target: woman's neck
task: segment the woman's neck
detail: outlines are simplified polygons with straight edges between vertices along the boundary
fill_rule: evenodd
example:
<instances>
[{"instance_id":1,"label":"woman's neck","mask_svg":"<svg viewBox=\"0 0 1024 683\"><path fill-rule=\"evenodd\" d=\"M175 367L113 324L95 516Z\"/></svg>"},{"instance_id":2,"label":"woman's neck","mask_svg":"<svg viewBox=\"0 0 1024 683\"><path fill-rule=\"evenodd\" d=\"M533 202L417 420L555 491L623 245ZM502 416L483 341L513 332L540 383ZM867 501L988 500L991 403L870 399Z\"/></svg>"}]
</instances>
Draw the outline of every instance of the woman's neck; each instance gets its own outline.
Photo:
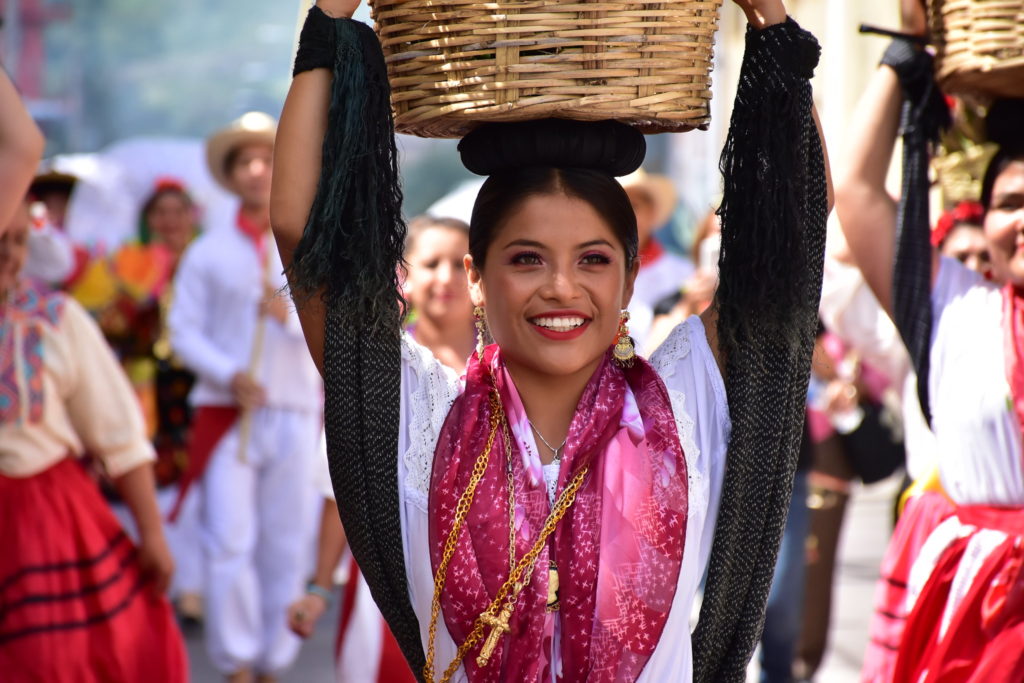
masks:
<instances>
[{"instance_id":1,"label":"woman's neck","mask_svg":"<svg viewBox=\"0 0 1024 683\"><path fill-rule=\"evenodd\" d=\"M417 319L415 325L415 333L416 341L427 348L443 363L461 373L465 368L466 361L474 347L474 329L472 320L467 318L464 323L451 323L435 320L421 314Z\"/></svg>"},{"instance_id":2,"label":"woman's neck","mask_svg":"<svg viewBox=\"0 0 1024 683\"><path fill-rule=\"evenodd\" d=\"M528 369L506 360L506 365L513 380L531 424L543 437L538 444L541 460L545 464L552 462L556 456L542 441L556 448L566 440L570 427L583 392L602 359L598 359L578 372L567 376L555 376L532 372Z\"/></svg>"}]
</instances>

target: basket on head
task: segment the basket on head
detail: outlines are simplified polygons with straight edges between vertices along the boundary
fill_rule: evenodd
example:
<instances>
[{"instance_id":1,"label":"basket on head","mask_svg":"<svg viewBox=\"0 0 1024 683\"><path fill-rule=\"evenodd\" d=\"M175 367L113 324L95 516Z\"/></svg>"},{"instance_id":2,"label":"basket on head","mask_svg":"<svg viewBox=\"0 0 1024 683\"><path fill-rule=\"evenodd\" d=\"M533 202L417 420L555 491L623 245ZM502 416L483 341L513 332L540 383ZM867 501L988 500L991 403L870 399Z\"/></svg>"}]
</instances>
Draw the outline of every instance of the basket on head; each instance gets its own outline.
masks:
<instances>
[{"instance_id":1,"label":"basket on head","mask_svg":"<svg viewBox=\"0 0 1024 683\"><path fill-rule=\"evenodd\" d=\"M714 36L721 0L544 0L371 0L374 19L387 61L397 131L427 137L461 137L481 123L554 117L582 120L616 119L634 125L644 132L683 131L706 126L709 120L710 82Z\"/></svg>"},{"instance_id":2,"label":"basket on head","mask_svg":"<svg viewBox=\"0 0 1024 683\"><path fill-rule=\"evenodd\" d=\"M977 94L1004 97L1024 97L1024 0L929 0L929 19L932 35L937 47L937 74L944 91L960 94Z\"/></svg>"}]
</instances>

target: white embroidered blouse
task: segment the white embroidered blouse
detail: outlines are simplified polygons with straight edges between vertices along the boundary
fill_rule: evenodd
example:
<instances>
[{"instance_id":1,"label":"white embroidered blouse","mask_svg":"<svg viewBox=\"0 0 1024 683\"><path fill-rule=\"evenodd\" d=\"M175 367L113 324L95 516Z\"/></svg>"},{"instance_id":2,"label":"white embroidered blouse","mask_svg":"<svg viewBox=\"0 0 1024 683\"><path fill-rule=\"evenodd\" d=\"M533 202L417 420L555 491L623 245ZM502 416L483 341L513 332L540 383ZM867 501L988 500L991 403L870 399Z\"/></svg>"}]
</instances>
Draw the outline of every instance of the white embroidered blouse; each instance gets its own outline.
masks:
<instances>
[{"instance_id":1,"label":"white embroidered blouse","mask_svg":"<svg viewBox=\"0 0 1024 683\"><path fill-rule=\"evenodd\" d=\"M685 550L674 601L660 641L638 680L642 683L692 680L692 664L690 616L695 596L709 558L723 478L730 425L724 384L699 317L694 316L678 326L649 360L667 386L688 468L689 500ZM462 390L459 378L406 333L402 343L402 381L398 471L404 551L411 602L419 620L423 645L426 651L433 590L433 578L428 540L427 504L435 445L450 407ZM457 650L441 619L438 625L436 647L437 667L444 669ZM455 680L466 680L461 668Z\"/></svg>"}]
</instances>

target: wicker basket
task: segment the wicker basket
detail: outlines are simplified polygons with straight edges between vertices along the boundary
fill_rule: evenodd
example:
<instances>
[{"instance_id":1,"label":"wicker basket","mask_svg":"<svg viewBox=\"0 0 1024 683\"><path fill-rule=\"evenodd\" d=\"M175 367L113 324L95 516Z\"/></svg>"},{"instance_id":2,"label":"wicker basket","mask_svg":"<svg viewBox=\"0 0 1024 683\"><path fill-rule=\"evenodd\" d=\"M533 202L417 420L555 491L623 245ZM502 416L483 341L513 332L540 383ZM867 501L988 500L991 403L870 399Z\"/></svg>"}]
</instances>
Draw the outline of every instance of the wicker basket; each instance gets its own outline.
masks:
<instances>
[{"instance_id":1,"label":"wicker basket","mask_svg":"<svg viewBox=\"0 0 1024 683\"><path fill-rule=\"evenodd\" d=\"M635 125L644 132L684 131L708 125L713 42L721 0L622 0L615 2L583 0L527 1L434 0L370 0L376 25L388 64L397 131L427 137L461 137L480 123L553 117L583 120L616 119Z\"/></svg>"},{"instance_id":2,"label":"wicker basket","mask_svg":"<svg viewBox=\"0 0 1024 683\"><path fill-rule=\"evenodd\" d=\"M961 94L976 94L1007 97L1024 97L1024 0L930 0L929 7L931 30L938 49L937 59L938 79L947 92Z\"/></svg>"}]
</instances>

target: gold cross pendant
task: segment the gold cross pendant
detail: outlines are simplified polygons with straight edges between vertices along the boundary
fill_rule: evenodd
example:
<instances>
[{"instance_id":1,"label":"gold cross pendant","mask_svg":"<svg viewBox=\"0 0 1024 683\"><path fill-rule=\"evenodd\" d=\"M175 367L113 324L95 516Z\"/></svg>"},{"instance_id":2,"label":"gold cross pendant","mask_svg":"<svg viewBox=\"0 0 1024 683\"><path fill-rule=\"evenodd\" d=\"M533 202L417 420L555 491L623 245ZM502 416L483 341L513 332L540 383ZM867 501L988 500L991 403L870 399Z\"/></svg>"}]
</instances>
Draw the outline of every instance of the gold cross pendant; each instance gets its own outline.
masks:
<instances>
[{"instance_id":1,"label":"gold cross pendant","mask_svg":"<svg viewBox=\"0 0 1024 683\"><path fill-rule=\"evenodd\" d=\"M510 631L509 625L509 621L512 611L512 605L506 603L500 613L496 616L485 613L481 616L481 620L486 626L490 626L491 630L481 649L476 661L477 664L480 668L486 666L496 647L502 636Z\"/></svg>"}]
</instances>

